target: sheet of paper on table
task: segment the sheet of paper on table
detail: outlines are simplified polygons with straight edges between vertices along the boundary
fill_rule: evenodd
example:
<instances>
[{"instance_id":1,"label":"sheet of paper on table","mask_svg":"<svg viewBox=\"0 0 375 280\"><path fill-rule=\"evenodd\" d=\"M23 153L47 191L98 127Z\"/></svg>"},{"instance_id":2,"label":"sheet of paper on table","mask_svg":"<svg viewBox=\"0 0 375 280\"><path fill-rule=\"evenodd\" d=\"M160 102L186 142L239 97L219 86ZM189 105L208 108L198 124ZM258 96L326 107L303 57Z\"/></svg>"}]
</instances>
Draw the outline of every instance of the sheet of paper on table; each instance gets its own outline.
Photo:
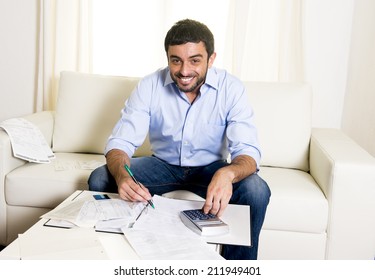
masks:
<instances>
[{"instance_id":1,"label":"sheet of paper on table","mask_svg":"<svg viewBox=\"0 0 375 280\"><path fill-rule=\"evenodd\" d=\"M128 241L141 259L215 259L222 260L223 258L209 245L199 236L186 227L182 222L179 216L180 208L188 208L195 207L202 202L185 201L170 199L155 195L153 198L155 209L148 207L148 211L138 219L132 228L124 228L122 229Z\"/></svg>"},{"instance_id":2,"label":"sheet of paper on table","mask_svg":"<svg viewBox=\"0 0 375 280\"><path fill-rule=\"evenodd\" d=\"M115 198L102 200L95 200L92 198L83 197L80 199L76 199L66 205L60 206L41 216L41 218L51 219L58 222L52 222L47 225L56 226L62 221L71 223L73 225L81 227L95 227L99 230L105 231L107 229L116 229L120 230L121 227L129 225L133 223L138 215L144 207L144 203L134 203Z\"/></svg>"}]
</instances>

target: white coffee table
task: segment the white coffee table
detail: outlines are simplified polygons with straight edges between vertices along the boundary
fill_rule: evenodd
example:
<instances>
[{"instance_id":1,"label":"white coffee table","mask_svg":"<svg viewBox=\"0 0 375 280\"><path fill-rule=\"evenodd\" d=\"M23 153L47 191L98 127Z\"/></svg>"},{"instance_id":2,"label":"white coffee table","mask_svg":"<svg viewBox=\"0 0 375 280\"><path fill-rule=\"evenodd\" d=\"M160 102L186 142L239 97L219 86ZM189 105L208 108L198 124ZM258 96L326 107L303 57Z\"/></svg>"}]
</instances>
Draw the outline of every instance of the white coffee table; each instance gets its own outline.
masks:
<instances>
[{"instance_id":1,"label":"white coffee table","mask_svg":"<svg viewBox=\"0 0 375 280\"><path fill-rule=\"evenodd\" d=\"M135 252L122 234L97 232L92 228L82 228L66 229L54 227L44 226L48 219L39 219L39 221L0 252L0 259L14 260L25 259L85 259L83 260L98 259L127 260L136 260L140 258ZM249 229L244 228L244 221L249 221L249 217L250 213L248 208L235 205L228 207L223 217L230 226L231 230L231 234L225 237L222 242L218 239L217 243L228 243L227 241L233 240L243 243L249 243ZM64 206L78 196L92 196L93 192L85 191L76 191L59 205ZM219 244L211 244L218 251Z\"/></svg>"}]
</instances>

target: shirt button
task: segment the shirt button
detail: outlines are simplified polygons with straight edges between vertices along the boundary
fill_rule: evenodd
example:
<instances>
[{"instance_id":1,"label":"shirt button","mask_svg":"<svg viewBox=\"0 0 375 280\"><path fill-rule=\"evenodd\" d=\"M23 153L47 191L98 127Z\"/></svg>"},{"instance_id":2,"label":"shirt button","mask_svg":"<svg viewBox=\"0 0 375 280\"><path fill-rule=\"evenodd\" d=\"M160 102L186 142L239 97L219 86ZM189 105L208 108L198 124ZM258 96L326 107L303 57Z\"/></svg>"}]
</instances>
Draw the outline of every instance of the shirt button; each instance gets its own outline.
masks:
<instances>
[{"instance_id":1,"label":"shirt button","mask_svg":"<svg viewBox=\"0 0 375 280\"><path fill-rule=\"evenodd\" d=\"M184 141L184 145L188 145L190 143L188 141Z\"/></svg>"}]
</instances>

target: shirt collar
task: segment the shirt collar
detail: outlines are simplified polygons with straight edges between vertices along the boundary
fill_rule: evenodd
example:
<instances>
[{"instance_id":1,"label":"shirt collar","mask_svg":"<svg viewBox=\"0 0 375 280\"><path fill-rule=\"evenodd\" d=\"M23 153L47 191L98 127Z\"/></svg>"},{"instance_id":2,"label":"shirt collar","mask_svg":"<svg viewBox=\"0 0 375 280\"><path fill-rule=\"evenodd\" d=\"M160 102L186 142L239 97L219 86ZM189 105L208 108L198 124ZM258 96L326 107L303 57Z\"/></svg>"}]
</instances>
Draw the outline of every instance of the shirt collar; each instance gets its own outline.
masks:
<instances>
[{"instance_id":1,"label":"shirt collar","mask_svg":"<svg viewBox=\"0 0 375 280\"><path fill-rule=\"evenodd\" d=\"M209 68L206 76L206 80L204 85L208 85L210 87L217 89L218 87L218 76L217 69L213 67ZM165 77L164 86L174 83L174 82L171 77L169 67L167 67L165 73L166 73Z\"/></svg>"}]
</instances>

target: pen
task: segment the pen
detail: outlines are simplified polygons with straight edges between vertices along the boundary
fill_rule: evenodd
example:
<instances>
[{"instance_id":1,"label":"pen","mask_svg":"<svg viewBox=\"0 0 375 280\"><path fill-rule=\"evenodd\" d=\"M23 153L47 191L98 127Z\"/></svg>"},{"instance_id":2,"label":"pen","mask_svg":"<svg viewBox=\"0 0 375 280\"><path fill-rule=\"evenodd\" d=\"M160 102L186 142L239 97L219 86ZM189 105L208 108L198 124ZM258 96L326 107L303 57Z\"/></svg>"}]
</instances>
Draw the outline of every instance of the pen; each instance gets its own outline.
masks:
<instances>
[{"instance_id":1,"label":"pen","mask_svg":"<svg viewBox=\"0 0 375 280\"><path fill-rule=\"evenodd\" d=\"M124 165L124 167L135 183L142 188L141 184L137 181L130 169L128 165ZM147 201L149 202L147 203L149 203L151 207L155 209L154 205L152 201L152 199Z\"/></svg>"}]
</instances>

